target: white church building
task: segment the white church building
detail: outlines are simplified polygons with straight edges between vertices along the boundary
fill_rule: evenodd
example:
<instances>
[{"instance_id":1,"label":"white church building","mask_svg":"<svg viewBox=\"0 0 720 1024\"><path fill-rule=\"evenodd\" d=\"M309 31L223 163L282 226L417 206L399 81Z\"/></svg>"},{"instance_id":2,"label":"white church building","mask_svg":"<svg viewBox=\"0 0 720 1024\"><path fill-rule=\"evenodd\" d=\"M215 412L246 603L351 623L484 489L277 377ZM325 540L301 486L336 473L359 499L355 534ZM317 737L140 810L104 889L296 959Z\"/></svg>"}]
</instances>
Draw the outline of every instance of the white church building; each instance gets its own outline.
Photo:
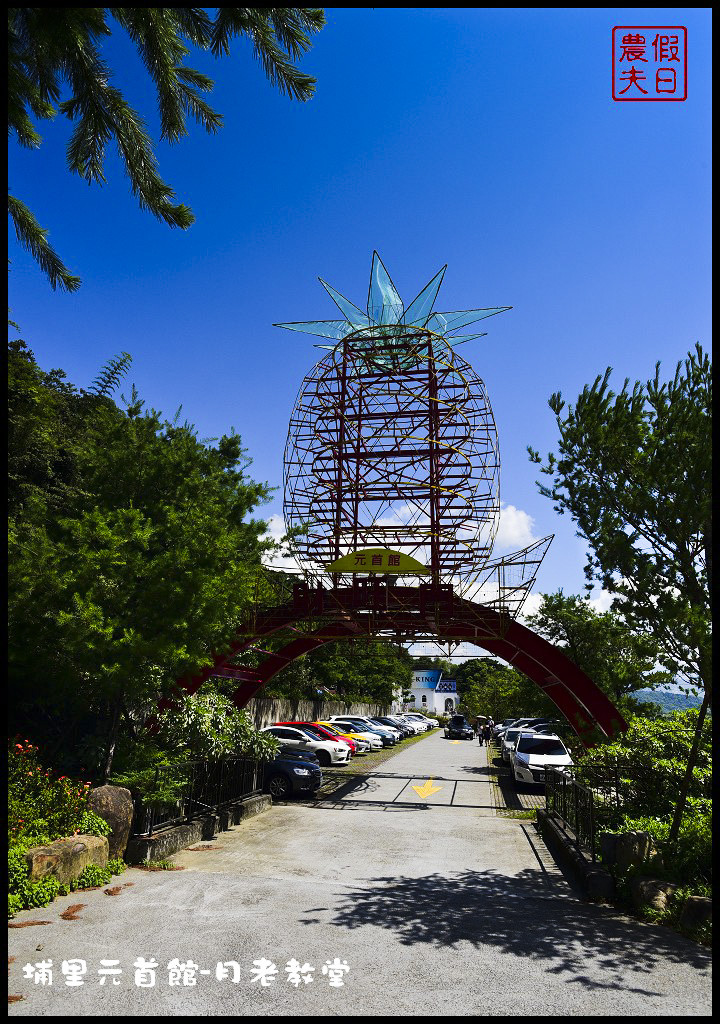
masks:
<instances>
[{"instance_id":1,"label":"white church building","mask_svg":"<svg viewBox=\"0 0 720 1024\"><path fill-rule=\"evenodd\" d=\"M412 697L407 704L414 704L416 711L433 711L441 714L454 712L459 704L459 699L455 680L443 679L441 670L437 669L414 670L412 683L410 690Z\"/></svg>"}]
</instances>

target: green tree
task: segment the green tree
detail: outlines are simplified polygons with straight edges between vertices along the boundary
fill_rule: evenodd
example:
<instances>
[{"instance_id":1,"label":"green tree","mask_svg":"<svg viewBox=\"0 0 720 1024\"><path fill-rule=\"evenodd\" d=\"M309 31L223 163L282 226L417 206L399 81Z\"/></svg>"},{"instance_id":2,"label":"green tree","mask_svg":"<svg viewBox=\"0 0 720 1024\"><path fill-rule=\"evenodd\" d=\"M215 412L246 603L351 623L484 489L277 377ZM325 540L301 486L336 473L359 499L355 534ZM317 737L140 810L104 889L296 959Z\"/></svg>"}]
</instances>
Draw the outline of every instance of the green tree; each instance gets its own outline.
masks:
<instances>
[{"instance_id":1,"label":"green tree","mask_svg":"<svg viewBox=\"0 0 720 1024\"><path fill-rule=\"evenodd\" d=\"M550 715L557 712L557 708L540 690L535 683L514 669L491 658L474 658L457 666L455 672L460 698L469 715L479 715L492 716L496 722L508 717L523 715Z\"/></svg>"},{"instance_id":2,"label":"green tree","mask_svg":"<svg viewBox=\"0 0 720 1024\"><path fill-rule=\"evenodd\" d=\"M554 594L544 596L538 612L527 619L528 626L553 643L562 646L572 661L577 665L615 702L631 707L625 699L638 690L672 682L672 673L658 671L656 667L658 655L657 645L650 637L631 631L615 612L596 613L580 596L573 595L565 596L561 590Z\"/></svg>"},{"instance_id":3,"label":"green tree","mask_svg":"<svg viewBox=\"0 0 720 1024\"><path fill-rule=\"evenodd\" d=\"M383 640L363 639L359 640L342 640L326 644L290 664L275 676L263 690L259 696L280 696L295 699L317 700L321 696L329 700L335 698L348 703L366 703L389 706L397 693L409 687L411 676L410 670L412 660L405 650Z\"/></svg>"},{"instance_id":4,"label":"green tree","mask_svg":"<svg viewBox=\"0 0 720 1024\"><path fill-rule=\"evenodd\" d=\"M214 17L201 8L9 8L8 13L8 129L22 147L37 149L42 141L35 123L62 114L74 125L67 149L67 168L89 183L105 184L104 166L106 146L114 140L138 204L171 227L188 228L195 219L188 205L176 203L174 190L160 177L153 141L143 120L112 83L113 73L102 55L102 43L112 34L108 16L127 32L156 88L160 121L160 140L173 144L188 134L187 119L192 118L211 134L219 130L223 119L203 98L215 84L207 76L183 64L191 45L216 57L229 54L233 37L244 36L252 41L255 55L271 83L291 98L306 101L313 95L316 80L299 70L294 63L311 47L310 36L326 24L322 9L216 9ZM8 195L8 209L19 241L32 255L54 287L74 292L82 282L68 270L47 240L47 234L23 201Z\"/></svg>"},{"instance_id":5,"label":"green tree","mask_svg":"<svg viewBox=\"0 0 720 1024\"><path fill-rule=\"evenodd\" d=\"M191 425L165 421L157 411L145 411L135 392L124 412L103 391L102 380L96 394L77 392L57 373L43 374L26 348L18 342L10 347L11 436L14 472L11 492L9 599L9 669L15 696L13 711L17 727L80 758L80 736L95 732L97 749L83 753L87 766L109 773L120 728L131 728L180 675L198 671L231 635L264 585L260 556L273 545L264 539L265 522L250 517L269 489L246 478L247 458L236 433L220 438L214 446L199 441ZM29 438L29 452L23 457L22 437Z\"/></svg>"},{"instance_id":6,"label":"green tree","mask_svg":"<svg viewBox=\"0 0 720 1024\"><path fill-rule=\"evenodd\" d=\"M575 407L567 406L558 392L549 399L560 434L558 457L550 453L540 471L553 479L550 487L537 484L559 513L569 513L590 548L585 572L591 586L594 579L615 596L613 606L630 628L656 641L664 667L705 691L695 737L670 837L676 837L699 743L699 735L711 697L711 362L698 343L668 382L661 382L659 362L653 379L630 386L628 378L617 395L609 386L611 367L582 392ZM538 452L528 448L532 462L543 464Z\"/></svg>"}]
</instances>

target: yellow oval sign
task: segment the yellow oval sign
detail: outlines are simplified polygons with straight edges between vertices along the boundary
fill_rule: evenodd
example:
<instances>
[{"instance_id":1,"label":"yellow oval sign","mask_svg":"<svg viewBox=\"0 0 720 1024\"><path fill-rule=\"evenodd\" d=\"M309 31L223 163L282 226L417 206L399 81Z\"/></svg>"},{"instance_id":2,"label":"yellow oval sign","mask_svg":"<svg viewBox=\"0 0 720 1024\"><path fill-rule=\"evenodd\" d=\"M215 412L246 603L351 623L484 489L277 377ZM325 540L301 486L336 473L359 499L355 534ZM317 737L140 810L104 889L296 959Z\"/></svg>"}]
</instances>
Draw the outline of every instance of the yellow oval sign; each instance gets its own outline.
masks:
<instances>
[{"instance_id":1,"label":"yellow oval sign","mask_svg":"<svg viewBox=\"0 0 720 1024\"><path fill-rule=\"evenodd\" d=\"M327 566L327 571L335 573L372 573L418 575L429 574L431 570L420 563L417 559L405 554L387 549L373 548L349 553Z\"/></svg>"}]
</instances>

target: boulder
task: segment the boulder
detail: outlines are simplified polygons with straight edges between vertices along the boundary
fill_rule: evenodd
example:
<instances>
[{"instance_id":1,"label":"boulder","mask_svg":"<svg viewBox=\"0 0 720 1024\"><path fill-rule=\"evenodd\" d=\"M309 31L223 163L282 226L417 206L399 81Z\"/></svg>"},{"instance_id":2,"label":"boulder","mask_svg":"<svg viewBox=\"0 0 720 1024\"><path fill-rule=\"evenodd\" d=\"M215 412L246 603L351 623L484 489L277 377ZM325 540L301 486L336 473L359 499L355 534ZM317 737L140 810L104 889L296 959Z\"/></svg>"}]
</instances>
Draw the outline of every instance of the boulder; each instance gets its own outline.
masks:
<instances>
[{"instance_id":1,"label":"boulder","mask_svg":"<svg viewBox=\"0 0 720 1024\"><path fill-rule=\"evenodd\" d=\"M87 865L94 864L100 867L106 867L108 863L108 840L104 837L77 835L69 838L57 840L50 844L29 849L25 855L29 870L29 880L36 881L51 875L57 878L59 882L66 884L79 877Z\"/></svg>"},{"instance_id":2,"label":"boulder","mask_svg":"<svg viewBox=\"0 0 720 1024\"><path fill-rule=\"evenodd\" d=\"M666 909L668 898L679 888L679 884L657 879L637 876L632 879L631 886L631 892L634 906L638 909L643 906L648 905L659 912Z\"/></svg>"},{"instance_id":3,"label":"boulder","mask_svg":"<svg viewBox=\"0 0 720 1024\"><path fill-rule=\"evenodd\" d=\"M129 840L134 810L132 798L130 790L117 786L105 785L91 790L88 801L88 808L107 822L112 830L108 838L110 859L122 858Z\"/></svg>"},{"instance_id":4,"label":"boulder","mask_svg":"<svg viewBox=\"0 0 720 1024\"><path fill-rule=\"evenodd\" d=\"M642 831L631 831L623 833L606 833L600 836L601 857L604 864L609 866L614 865L618 871L623 872L632 865L641 864L648 860L654 851L653 841L649 833Z\"/></svg>"},{"instance_id":5,"label":"boulder","mask_svg":"<svg viewBox=\"0 0 720 1024\"><path fill-rule=\"evenodd\" d=\"M589 867L585 875L585 884L587 896L591 899L602 902L612 902L615 891L614 881L610 873L598 867Z\"/></svg>"},{"instance_id":6,"label":"boulder","mask_svg":"<svg viewBox=\"0 0 720 1024\"><path fill-rule=\"evenodd\" d=\"M684 928L693 931L697 929L708 922L712 919L712 898L696 896L689 896L685 902L682 908L679 920L679 925Z\"/></svg>"}]
</instances>

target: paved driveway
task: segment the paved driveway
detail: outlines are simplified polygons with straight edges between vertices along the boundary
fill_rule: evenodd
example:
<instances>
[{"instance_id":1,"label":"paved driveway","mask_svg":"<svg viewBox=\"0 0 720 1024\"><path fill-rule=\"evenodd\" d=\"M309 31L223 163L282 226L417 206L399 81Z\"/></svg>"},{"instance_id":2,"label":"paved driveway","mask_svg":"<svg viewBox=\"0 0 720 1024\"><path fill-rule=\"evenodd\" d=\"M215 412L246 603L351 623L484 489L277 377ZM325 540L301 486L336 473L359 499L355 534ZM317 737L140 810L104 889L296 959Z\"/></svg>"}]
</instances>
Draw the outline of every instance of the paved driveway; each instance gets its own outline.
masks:
<instances>
[{"instance_id":1,"label":"paved driveway","mask_svg":"<svg viewBox=\"0 0 720 1024\"><path fill-rule=\"evenodd\" d=\"M710 1014L709 952L663 928L636 922L609 909L583 903L564 881L530 823L495 817L490 798L485 748L469 742L452 743L437 733L400 753L367 778L351 778L329 799L311 803L286 802L216 838L207 850L185 851L174 859L185 871L152 873L130 868L117 883L134 883L113 897L99 891L72 894L39 911L25 912L15 920L51 920L51 925L10 930L10 992L26 996L10 1008L11 1015L193 1016L296 1015L344 1016L413 1015L701 1016ZM52 962L52 987L23 978L24 965ZM61 963L75 959L85 960L84 985L67 986ZM134 965L139 957L157 964L153 987L137 986ZM168 963L197 964L184 978L196 984L169 984ZM102 960L117 960L123 975L98 980ZM77 921L62 921L59 914L72 903L84 903ZM294 960L299 968L293 980L286 968Z\"/></svg>"}]
</instances>

